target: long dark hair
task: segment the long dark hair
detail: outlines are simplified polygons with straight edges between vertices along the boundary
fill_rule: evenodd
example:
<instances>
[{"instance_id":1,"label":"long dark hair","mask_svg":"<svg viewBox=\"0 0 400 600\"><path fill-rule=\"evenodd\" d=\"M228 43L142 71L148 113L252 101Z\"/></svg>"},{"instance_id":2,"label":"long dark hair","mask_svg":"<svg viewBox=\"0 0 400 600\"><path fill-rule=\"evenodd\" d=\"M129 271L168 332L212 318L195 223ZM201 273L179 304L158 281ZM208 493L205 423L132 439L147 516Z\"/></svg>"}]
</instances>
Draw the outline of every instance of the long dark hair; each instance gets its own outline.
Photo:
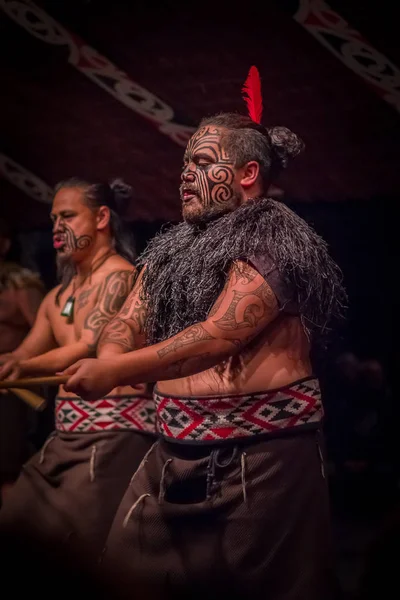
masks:
<instances>
[{"instance_id":1,"label":"long dark hair","mask_svg":"<svg viewBox=\"0 0 400 600\"><path fill-rule=\"evenodd\" d=\"M133 238L122 219L122 217L132 197L132 188L120 178L116 178L109 183L103 182L94 182L87 179L76 177L72 177L58 183L55 187L55 193L64 188L80 188L83 192L83 197L87 205L90 209L94 210L102 206L107 206L110 211L110 232L111 244L116 253L124 258L128 261L133 264L136 257ZM76 267L72 262L64 263L58 264L58 275L61 283L61 287L57 294L56 301L58 302L60 296L68 286L76 272Z\"/></svg>"}]
</instances>

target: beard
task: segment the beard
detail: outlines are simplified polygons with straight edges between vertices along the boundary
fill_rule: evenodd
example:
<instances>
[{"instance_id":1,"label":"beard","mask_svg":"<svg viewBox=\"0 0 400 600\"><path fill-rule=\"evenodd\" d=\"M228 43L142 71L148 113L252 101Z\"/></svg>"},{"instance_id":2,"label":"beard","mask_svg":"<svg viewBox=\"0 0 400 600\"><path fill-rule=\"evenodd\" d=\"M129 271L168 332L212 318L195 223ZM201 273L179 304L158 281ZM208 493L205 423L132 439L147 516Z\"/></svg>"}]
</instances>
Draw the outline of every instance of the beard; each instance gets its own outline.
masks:
<instances>
[{"instance_id":1,"label":"beard","mask_svg":"<svg viewBox=\"0 0 400 600\"><path fill-rule=\"evenodd\" d=\"M57 278L61 285L59 290L56 296L56 304L59 305L59 299L62 294L68 286L76 273L76 266L73 260L71 255L61 253L57 253L56 258L56 266Z\"/></svg>"},{"instance_id":2,"label":"beard","mask_svg":"<svg viewBox=\"0 0 400 600\"><path fill-rule=\"evenodd\" d=\"M211 201L210 205L206 205L201 197L197 195L195 199L186 204L183 201L182 215L185 222L191 224L205 224L226 214L231 212L239 207L242 199L240 193L234 193L228 201L219 203Z\"/></svg>"},{"instance_id":3,"label":"beard","mask_svg":"<svg viewBox=\"0 0 400 600\"><path fill-rule=\"evenodd\" d=\"M204 321L222 290L233 262L268 255L276 266L285 284L292 288L306 332L322 339L328 331L328 324L337 318L341 318L347 295L342 285L341 271L328 254L327 245L307 223L282 203L271 199L254 199L247 202L238 209L216 218L194 223L183 222L156 236L150 243L139 259L138 266L146 268L143 275L143 299L146 303L147 315L145 328L147 341L150 345L170 338L193 324Z\"/></svg>"}]
</instances>

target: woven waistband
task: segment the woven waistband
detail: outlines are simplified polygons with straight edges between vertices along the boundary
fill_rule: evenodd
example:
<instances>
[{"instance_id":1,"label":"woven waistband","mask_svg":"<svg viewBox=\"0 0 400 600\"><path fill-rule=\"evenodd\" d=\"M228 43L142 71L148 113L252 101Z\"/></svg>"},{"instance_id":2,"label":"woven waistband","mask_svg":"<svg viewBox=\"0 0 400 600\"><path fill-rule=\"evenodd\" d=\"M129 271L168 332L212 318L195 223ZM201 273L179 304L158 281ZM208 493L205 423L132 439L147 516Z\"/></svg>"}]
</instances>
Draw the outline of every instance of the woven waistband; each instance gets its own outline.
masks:
<instances>
[{"instance_id":1,"label":"woven waistband","mask_svg":"<svg viewBox=\"0 0 400 600\"><path fill-rule=\"evenodd\" d=\"M102 399L93 401L86 401L78 397L57 397L55 404L55 413L56 429L61 432L86 433L102 431L136 431L155 434L156 430L155 425L156 416L154 400L152 398L139 395L121 395L119 396L108 396Z\"/></svg>"},{"instance_id":2,"label":"woven waistband","mask_svg":"<svg viewBox=\"0 0 400 600\"><path fill-rule=\"evenodd\" d=\"M317 378L306 378L282 388L264 392L224 396L208 396L192 397L166 396L155 389L154 396L157 412L157 427L162 436L167 440L193 443L206 443L246 437L250 437L274 433L284 430L313 427L317 428L323 417L323 412L319 382Z\"/></svg>"}]
</instances>

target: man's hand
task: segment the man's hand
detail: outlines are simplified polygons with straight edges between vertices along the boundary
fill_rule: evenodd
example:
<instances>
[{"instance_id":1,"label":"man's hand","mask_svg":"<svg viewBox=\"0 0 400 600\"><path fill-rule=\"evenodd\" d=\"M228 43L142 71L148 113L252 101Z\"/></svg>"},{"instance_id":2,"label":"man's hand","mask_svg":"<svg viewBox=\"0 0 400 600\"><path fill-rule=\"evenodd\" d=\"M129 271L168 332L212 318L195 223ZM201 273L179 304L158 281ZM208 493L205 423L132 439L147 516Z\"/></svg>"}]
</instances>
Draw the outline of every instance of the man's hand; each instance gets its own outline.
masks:
<instances>
[{"instance_id":1,"label":"man's hand","mask_svg":"<svg viewBox=\"0 0 400 600\"><path fill-rule=\"evenodd\" d=\"M86 400L96 400L105 396L119 384L118 380L117 367L116 361L109 359L105 360L99 359L82 359L57 375L66 375L70 377L64 387L67 392L72 392Z\"/></svg>"},{"instance_id":2,"label":"man's hand","mask_svg":"<svg viewBox=\"0 0 400 600\"><path fill-rule=\"evenodd\" d=\"M8 379L13 380L18 379L21 375L21 368L18 359L11 354L7 355L0 355L0 380Z\"/></svg>"}]
</instances>

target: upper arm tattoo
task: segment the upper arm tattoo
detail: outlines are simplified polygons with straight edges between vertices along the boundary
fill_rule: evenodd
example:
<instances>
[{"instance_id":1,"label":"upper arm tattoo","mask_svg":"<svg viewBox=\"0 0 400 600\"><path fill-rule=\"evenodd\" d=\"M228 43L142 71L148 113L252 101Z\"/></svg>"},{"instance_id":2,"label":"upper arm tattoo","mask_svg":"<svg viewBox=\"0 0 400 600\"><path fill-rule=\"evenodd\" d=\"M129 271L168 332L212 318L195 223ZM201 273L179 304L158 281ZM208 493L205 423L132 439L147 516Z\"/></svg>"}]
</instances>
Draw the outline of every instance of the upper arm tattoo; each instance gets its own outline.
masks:
<instances>
[{"instance_id":1,"label":"upper arm tattoo","mask_svg":"<svg viewBox=\"0 0 400 600\"><path fill-rule=\"evenodd\" d=\"M222 291L220 295L211 309L209 313L208 317L212 317L217 313L223 302L227 294L228 287L239 283L244 284L249 283L254 280L257 275L257 273L254 269L250 269L248 265L244 263L239 264L235 262L232 266L230 279L227 280Z\"/></svg>"},{"instance_id":2,"label":"upper arm tattoo","mask_svg":"<svg viewBox=\"0 0 400 600\"><path fill-rule=\"evenodd\" d=\"M139 293L134 293L128 300L123 307L119 315L122 320L131 321L134 328L137 334L142 334L145 332L146 310L146 306L144 300L142 300Z\"/></svg>"},{"instance_id":3,"label":"upper arm tattoo","mask_svg":"<svg viewBox=\"0 0 400 600\"><path fill-rule=\"evenodd\" d=\"M104 326L108 324L113 317L118 313L132 288L135 278L135 272L128 270L112 272L107 276L99 291L97 303L93 310L88 315L85 320L84 327L84 331L92 333L93 342L91 346L95 347L97 343Z\"/></svg>"},{"instance_id":4,"label":"upper arm tattoo","mask_svg":"<svg viewBox=\"0 0 400 600\"><path fill-rule=\"evenodd\" d=\"M212 322L219 328L226 331L231 331L251 327L256 327L259 322L265 315L267 311L270 312L276 307L276 299L270 287L264 281L257 289L248 292L244 292L233 290L233 297L226 311L223 316ZM241 312L244 311L241 318L238 314L238 307L241 303Z\"/></svg>"},{"instance_id":5,"label":"upper arm tattoo","mask_svg":"<svg viewBox=\"0 0 400 600\"><path fill-rule=\"evenodd\" d=\"M145 339L146 303L142 298L139 290L134 289L128 297L117 316L106 326L99 342L99 350L108 344L112 344L120 346L125 352L137 349L145 344Z\"/></svg>"},{"instance_id":6,"label":"upper arm tattoo","mask_svg":"<svg viewBox=\"0 0 400 600\"><path fill-rule=\"evenodd\" d=\"M231 288L231 299L223 315L212 321L215 326L220 329L227 332L236 332L248 328L254 328L267 316L275 316L277 312L277 300L270 286L263 280L257 288L253 289L246 289L246 287L254 281L258 274L256 270L245 264L238 265L234 263L231 273L227 289L215 306L216 310L209 313L212 318L220 309L228 293L229 288ZM240 285L245 289L234 289Z\"/></svg>"},{"instance_id":7,"label":"upper arm tattoo","mask_svg":"<svg viewBox=\"0 0 400 600\"><path fill-rule=\"evenodd\" d=\"M116 316L106 327L106 328L98 343L98 352L107 344L115 344L121 347L125 351L130 351L134 349L135 345L134 333L128 323Z\"/></svg>"}]
</instances>

